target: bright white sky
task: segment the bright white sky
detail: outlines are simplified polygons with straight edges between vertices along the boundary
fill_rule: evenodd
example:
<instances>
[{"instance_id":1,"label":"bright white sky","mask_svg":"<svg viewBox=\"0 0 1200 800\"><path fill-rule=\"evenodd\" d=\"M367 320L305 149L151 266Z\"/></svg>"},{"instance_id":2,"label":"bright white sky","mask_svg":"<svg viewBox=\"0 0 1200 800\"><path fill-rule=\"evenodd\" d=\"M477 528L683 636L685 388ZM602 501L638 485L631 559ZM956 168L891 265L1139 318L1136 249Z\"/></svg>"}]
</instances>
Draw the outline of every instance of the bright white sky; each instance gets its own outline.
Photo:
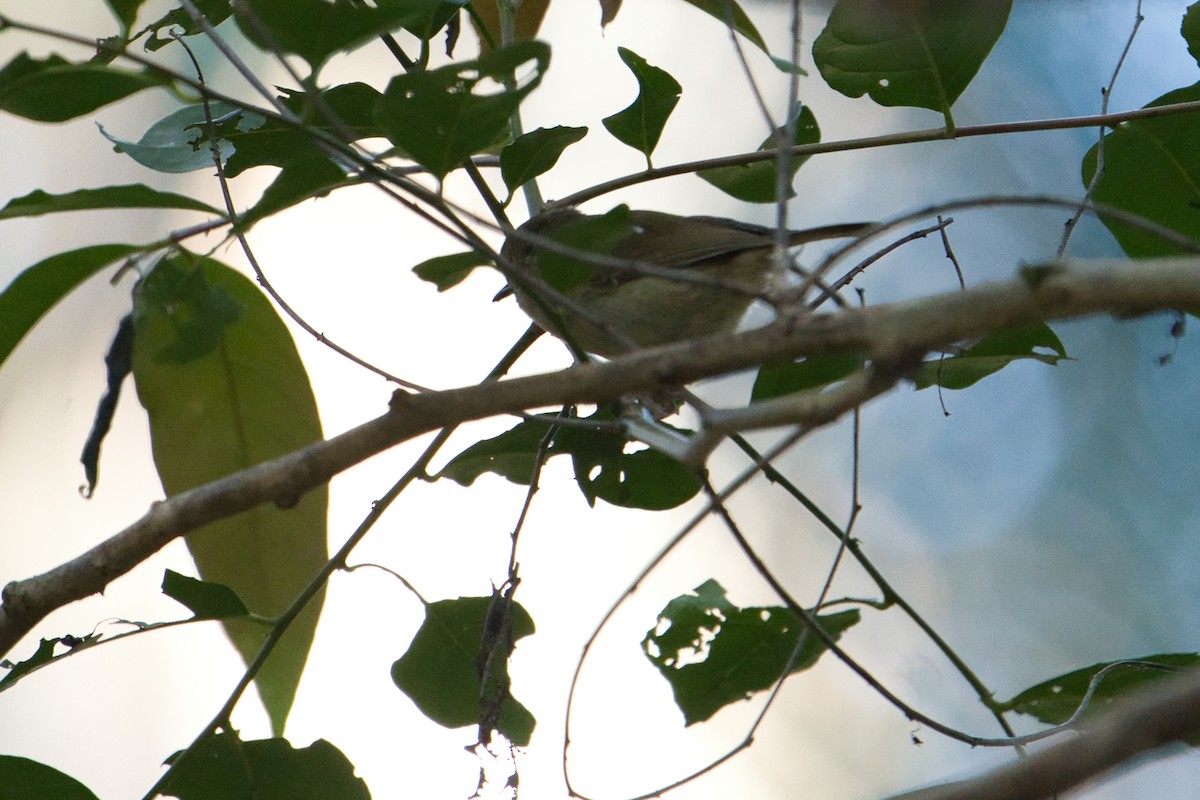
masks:
<instances>
[{"instance_id":1,"label":"bright white sky","mask_svg":"<svg viewBox=\"0 0 1200 800\"><path fill-rule=\"evenodd\" d=\"M903 592L939 626L1002 697L1062 671L1105 659L1195 647L1193 570L1195 509L1187 487L1200 475L1170 443L1196 432L1186 406L1198 372L1189 338L1168 370L1153 366L1154 356L1171 348L1165 321L1088 323L1059 329L1075 363L1019 367L945 399L953 416L944 419L934 394L902 392L871 406L864 418L862 540ZM317 327L366 358L421 384L446 387L477 381L527 324L514 303L491 304L500 279L485 273L443 296L410 275L412 264L454 250L368 188L308 204L255 229L251 243L278 289ZM129 295L97 279L63 303L0 370L0 506L6 510L0 552L4 581L41 572L121 529L161 495L150 461L144 417L129 385L104 455L101 490L91 502L80 499L78 455L102 387L104 352ZM241 672L216 626L196 627L103 647L36 675L0 698L0 752L30 756L73 774L106 800L138 796L155 780L159 760L192 739ZM654 160L660 164L749 149L765 135L725 35L711 20L676 0L627 5L601 36L597 9L560 4L547 23L547 37L558 43L550 76L526 107L526 126L588 125L593 131L542 185L548 199L642 166L641 156L609 140L598 119L627 105L635 89L615 50L625 45L676 76L685 93ZM464 798L475 788L477 763L462 750L474 731L443 731L393 688L387 673L419 622L420 607L395 581L374 570L336 577L288 732L298 746L325 737L345 752L378 797ZM715 723L684 731L667 689L639 653L638 643L664 601L716 576L740 605L772 601L715 527L701 531L636 596L607 632L585 675L573 728L572 768L578 790L602 799L626 797L671 781L740 741L758 702L725 710ZM689 513L652 515L586 508L562 464L546 474L523 542L521 598L540 628L517 653L515 693L540 720L532 748L519 759L524 800L561 798L562 702L582 643L607 606ZM912 726L831 661L791 683L752 751L674 797L871 797L1000 760L920 731L924 747L910 745ZM792 220L803 225L892 216L935 201L998 192L1079 192L1078 163L1091 132L1070 132L997 140L973 140L818 158L801 170ZM959 125L1094 112L1132 21L1134 2L1022 1L993 57L954 111ZM401 572L430 599L484 593L503 578L508 534L523 498L520 488L487 477L471 488L424 484L401 500L353 560L383 563ZM166 108L161 98L145 97L61 129L0 119L5 195L123 182L169 185L113 153L92 123L135 137ZM895 690L937 716L987 735L994 729L940 660L894 616L866 614L847 644ZM953 240L971 282L1010 275L1020 261L1052 254L1062 214L961 214ZM4 223L0 279L60 249L94 241L145 241L178 221L128 213ZM1135 107L1195 78L1195 68L1176 32L1185 2L1151 2L1112 107ZM779 494L759 485L735 506L804 598L814 596L829 547ZM36 634L84 633L108 616L158 621L181 613L157 594L163 568L191 571L180 544L115 583L107 594L58 612ZM329 434L381 413L389 388L313 343L301 339ZM828 139L939 125L933 113L879 108L833 95L815 77L802 85ZM839 520L849 509L849 431L845 426L819 435L786 463L789 470ZM424 443L381 456L334 483L329 536L340 543ZM769 219L769 211L739 206L696 179L686 177L633 189L598 203ZM936 243L914 245L865 283L872 302L956 285ZM1090 796L1192 797L1195 759L1179 759ZM0 0L2 10L95 33L73 0L29 4ZM380 87L395 69L374 49L328 69L327 81L369 78ZM781 54L788 38L783 14L753 7L760 28ZM783 106L783 80L757 53L748 56L776 110ZM530 372L566 363L561 347L543 341L523 364ZM234 718L246 737L268 736L265 717L247 700ZM1076 241L1080 255L1110 253L1107 237L1092 226ZM509 425L500 419L464 430L446 454ZM745 396L744 381L708 386L709 395L733 402ZM730 476L742 463L722 452L715 474ZM249 205L266 176L237 187ZM187 184L217 197L204 172ZM20 47L5 35L0 42L5 61ZM841 592L863 588L849 571Z\"/></svg>"}]
</instances>

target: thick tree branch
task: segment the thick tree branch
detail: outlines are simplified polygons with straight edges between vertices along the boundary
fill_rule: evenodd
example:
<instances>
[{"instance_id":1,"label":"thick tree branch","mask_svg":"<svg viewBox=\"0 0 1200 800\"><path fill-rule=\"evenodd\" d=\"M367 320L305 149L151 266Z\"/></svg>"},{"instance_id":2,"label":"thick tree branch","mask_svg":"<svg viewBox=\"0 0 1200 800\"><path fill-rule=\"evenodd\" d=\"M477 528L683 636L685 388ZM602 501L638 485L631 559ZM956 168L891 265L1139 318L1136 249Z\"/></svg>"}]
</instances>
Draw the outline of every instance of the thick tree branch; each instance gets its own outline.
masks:
<instances>
[{"instance_id":1,"label":"thick tree branch","mask_svg":"<svg viewBox=\"0 0 1200 800\"><path fill-rule=\"evenodd\" d=\"M894 796L889 800L1035 800L1054 797L1130 761L1138 756L1187 739L1194 740L1200 731L1200 674L1192 673L1172 680L1154 689L1127 699L1095 721L1082 727L1079 733L1021 760L971 779L928 788Z\"/></svg>"},{"instance_id":2,"label":"thick tree branch","mask_svg":"<svg viewBox=\"0 0 1200 800\"><path fill-rule=\"evenodd\" d=\"M960 341L1017 325L1107 312L1126 317L1163 309L1200 309L1200 259L1183 258L1148 261L1063 264L1025 270L1022 277L962 291L884 306L814 315L801 308L783 313L773 324L751 331L633 353L606 364L591 363L556 372L419 395L397 393L388 413L342 434L154 504L144 517L88 552L41 575L6 585L0 610L0 653L6 653L50 611L95 593L177 537L268 501L285 505L352 466L399 443L435 429L485 417L574 402L596 402L671 387L789 357L851 351L861 353L874 364L899 365ZM791 424L807 422L800 410Z\"/></svg>"}]
</instances>

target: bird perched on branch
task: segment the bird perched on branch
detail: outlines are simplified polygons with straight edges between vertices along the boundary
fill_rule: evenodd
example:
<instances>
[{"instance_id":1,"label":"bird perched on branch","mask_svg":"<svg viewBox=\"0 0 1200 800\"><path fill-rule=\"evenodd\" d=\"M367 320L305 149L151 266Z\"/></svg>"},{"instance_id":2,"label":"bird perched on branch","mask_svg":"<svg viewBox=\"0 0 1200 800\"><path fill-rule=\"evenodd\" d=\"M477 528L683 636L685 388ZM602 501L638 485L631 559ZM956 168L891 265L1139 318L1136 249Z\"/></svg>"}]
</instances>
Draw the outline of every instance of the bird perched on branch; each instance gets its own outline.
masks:
<instances>
[{"instance_id":1,"label":"bird perched on branch","mask_svg":"<svg viewBox=\"0 0 1200 800\"><path fill-rule=\"evenodd\" d=\"M611 358L636 347L652 347L735 330L756 295L768 287L777 230L721 217L683 216L619 206L603 216L586 215L573 208L550 209L534 217L508 236L500 254L511 268L541 277L543 283L510 276L510 287L522 309L542 327L582 351ZM846 223L786 232L786 245L793 246L814 241L857 236L870 227L870 223ZM566 303L537 288L548 283L571 302Z\"/></svg>"}]
</instances>

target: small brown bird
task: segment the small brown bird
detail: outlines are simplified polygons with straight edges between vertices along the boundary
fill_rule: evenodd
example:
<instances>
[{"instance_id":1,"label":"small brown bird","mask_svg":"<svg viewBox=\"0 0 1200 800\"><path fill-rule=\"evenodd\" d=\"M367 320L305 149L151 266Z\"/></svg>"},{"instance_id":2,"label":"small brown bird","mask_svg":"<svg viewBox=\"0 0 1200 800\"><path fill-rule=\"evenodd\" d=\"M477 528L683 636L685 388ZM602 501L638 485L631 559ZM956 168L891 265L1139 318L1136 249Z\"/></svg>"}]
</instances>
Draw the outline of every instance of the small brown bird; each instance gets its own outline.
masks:
<instances>
[{"instance_id":1,"label":"small brown bird","mask_svg":"<svg viewBox=\"0 0 1200 800\"><path fill-rule=\"evenodd\" d=\"M612 357L628 351L630 346L651 347L734 330L757 294L766 288L772 265L771 253L777 239L776 229L719 217L699 216L683 217L666 213L620 207L610 214L612 225L572 208L553 209L536 216L517 229L522 233L551 239L576 249L594 251L615 260L682 271L702 278L698 282L644 273L631 266L589 264L584 256L574 259L559 257L514 233L506 241L500 254L513 267L537 272L578 306L591 314L596 321L588 320L546 298L534 297L530 288L513 281L511 287L522 309L546 330L590 353ZM788 232L787 245L794 246L813 241L857 236L870 227L871 223L846 223ZM573 280L553 273L554 268L579 273Z\"/></svg>"}]
</instances>

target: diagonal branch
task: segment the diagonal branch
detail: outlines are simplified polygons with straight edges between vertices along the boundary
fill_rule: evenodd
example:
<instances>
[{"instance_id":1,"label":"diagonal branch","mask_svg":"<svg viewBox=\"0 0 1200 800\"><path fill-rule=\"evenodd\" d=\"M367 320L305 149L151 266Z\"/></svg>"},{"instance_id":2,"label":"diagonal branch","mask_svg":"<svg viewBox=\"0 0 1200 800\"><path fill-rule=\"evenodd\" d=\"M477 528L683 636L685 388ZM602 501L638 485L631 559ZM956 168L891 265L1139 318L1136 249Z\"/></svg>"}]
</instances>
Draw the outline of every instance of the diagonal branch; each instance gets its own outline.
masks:
<instances>
[{"instance_id":1,"label":"diagonal branch","mask_svg":"<svg viewBox=\"0 0 1200 800\"><path fill-rule=\"evenodd\" d=\"M142 518L84 554L45 573L6 585L0 598L0 654L6 653L49 612L96 593L177 537L269 501L287 507L301 495L343 471L395 445L438 428L496 415L570 403L601 402L680 385L786 358L853 351L878 364L904 364L959 341L1014 326L1099 313L1128 317L1159 310L1200 308L1200 259L1179 258L1138 261L1068 262L1024 269L1020 277L961 291L871 308L854 308L816 316L802 308L784 312L774 323L756 330L635 352L607 363L590 363L555 372L418 395L397 392L386 414L339 435L154 504ZM800 404L788 424L805 424L805 404Z\"/></svg>"}]
</instances>

